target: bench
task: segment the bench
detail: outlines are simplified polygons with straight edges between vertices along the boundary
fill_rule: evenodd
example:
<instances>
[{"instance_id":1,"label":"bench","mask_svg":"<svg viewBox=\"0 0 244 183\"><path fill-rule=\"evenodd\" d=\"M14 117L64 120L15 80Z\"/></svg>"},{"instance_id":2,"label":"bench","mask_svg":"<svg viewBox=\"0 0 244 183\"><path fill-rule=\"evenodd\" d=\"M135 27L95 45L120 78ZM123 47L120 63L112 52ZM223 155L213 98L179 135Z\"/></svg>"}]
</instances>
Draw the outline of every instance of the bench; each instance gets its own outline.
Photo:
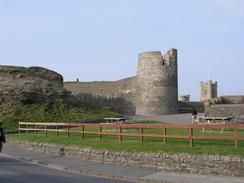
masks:
<instances>
[{"instance_id":1,"label":"bench","mask_svg":"<svg viewBox=\"0 0 244 183\"><path fill-rule=\"evenodd\" d=\"M199 116L193 119L193 121L194 124L228 124L232 123L231 118L229 117L211 117ZM204 127L202 131L204 132L205 131ZM221 132L223 132L223 129L221 129Z\"/></svg>"},{"instance_id":2,"label":"bench","mask_svg":"<svg viewBox=\"0 0 244 183\"><path fill-rule=\"evenodd\" d=\"M113 124L120 124L126 121L126 118L104 118L104 119L108 125L110 123Z\"/></svg>"},{"instance_id":3,"label":"bench","mask_svg":"<svg viewBox=\"0 0 244 183\"><path fill-rule=\"evenodd\" d=\"M107 122L103 123L101 124L120 124L125 123L126 119L127 118L105 118L103 119ZM106 130L106 127L104 127L104 130ZM115 128L115 131L117 131L117 128Z\"/></svg>"}]
</instances>

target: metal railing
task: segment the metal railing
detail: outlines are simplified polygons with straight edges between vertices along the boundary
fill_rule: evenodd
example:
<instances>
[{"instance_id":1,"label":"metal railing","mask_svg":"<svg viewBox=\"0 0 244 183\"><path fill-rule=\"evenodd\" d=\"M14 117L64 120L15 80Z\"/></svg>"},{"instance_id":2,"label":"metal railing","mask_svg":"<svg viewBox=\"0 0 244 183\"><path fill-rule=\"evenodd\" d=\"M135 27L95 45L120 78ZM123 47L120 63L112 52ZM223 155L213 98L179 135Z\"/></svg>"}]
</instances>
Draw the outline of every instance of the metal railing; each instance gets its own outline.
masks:
<instances>
[{"instance_id":1,"label":"metal railing","mask_svg":"<svg viewBox=\"0 0 244 183\"><path fill-rule=\"evenodd\" d=\"M98 135L100 140L103 140L103 135L109 135L118 136L119 141L122 141L123 137L127 136L132 137L140 137L141 142L144 142L144 137L161 138L163 143L167 145L167 141L169 138L180 139L189 139L189 146L192 147L194 139L222 139L233 140L235 148L239 147L238 146L238 140L243 140L244 136L237 134L239 130L244 129L244 124L181 124L183 125L175 124L107 124L103 124L75 123L64 123L42 122L19 122L19 129L18 127L19 133L24 132L26 133L33 132L36 134L41 131L47 136L48 132L56 132L57 137L60 132L68 134L67 135L68 138L71 133L77 133L81 135L82 139L84 139L86 134L94 134ZM233 132L233 135L225 135L222 132L221 135L194 135L193 130L196 129L230 129L231 131L229 134ZM188 135L177 135L168 133L168 129L188 129ZM144 129L162 129L162 133L154 134L144 133ZM139 133L128 133L128 129L139 129ZM95 131L87 130L86 127L95 127L98 129ZM117 129L114 131L109 131L104 129L111 128ZM80 127L79 129L75 129L74 127Z\"/></svg>"}]
</instances>

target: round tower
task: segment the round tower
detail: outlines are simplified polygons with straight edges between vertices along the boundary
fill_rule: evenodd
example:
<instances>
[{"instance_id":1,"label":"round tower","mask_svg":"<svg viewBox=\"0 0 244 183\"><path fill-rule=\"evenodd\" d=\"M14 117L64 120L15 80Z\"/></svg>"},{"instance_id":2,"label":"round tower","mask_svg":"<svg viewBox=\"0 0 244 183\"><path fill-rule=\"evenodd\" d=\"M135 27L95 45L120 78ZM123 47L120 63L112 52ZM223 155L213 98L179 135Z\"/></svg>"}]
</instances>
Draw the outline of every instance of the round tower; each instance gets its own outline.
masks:
<instances>
[{"instance_id":1,"label":"round tower","mask_svg":"<svg viewBox=\"0 0 244 183\"><path fill-rule=\"evenodd\" d=\"M178 112L178 89L177 66L177 49L171 49L163 56L160 51L144 52L139 54L138 60L137 81L137 92L136 115L153 115L172 114Z\"/></svg>"}]
</instances>

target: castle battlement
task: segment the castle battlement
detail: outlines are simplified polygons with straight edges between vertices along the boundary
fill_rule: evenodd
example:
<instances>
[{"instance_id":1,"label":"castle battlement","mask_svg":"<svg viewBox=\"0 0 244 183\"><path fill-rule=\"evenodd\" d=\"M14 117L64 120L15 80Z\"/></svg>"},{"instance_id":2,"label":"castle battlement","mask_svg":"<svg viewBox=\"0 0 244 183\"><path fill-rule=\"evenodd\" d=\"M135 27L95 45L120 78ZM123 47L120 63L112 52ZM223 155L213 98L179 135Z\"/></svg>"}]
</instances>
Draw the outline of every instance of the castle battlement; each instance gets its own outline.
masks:
<instances>
[{"instance_id":1,"label":"castle battlement","mask_svg":"<svg viewBox=\"0 0 244 183\"><path fill-rule=\"evenodd\" d=\"M168 50L166 54L162 54L162 52L160 51L151 51L143 52L138 55L138 60L151 61L151 62L153 61L157 61L159 59L163 59L160 61L164 62L177 61L177 50L172 48Z\"/></svg>"}]
</instances>

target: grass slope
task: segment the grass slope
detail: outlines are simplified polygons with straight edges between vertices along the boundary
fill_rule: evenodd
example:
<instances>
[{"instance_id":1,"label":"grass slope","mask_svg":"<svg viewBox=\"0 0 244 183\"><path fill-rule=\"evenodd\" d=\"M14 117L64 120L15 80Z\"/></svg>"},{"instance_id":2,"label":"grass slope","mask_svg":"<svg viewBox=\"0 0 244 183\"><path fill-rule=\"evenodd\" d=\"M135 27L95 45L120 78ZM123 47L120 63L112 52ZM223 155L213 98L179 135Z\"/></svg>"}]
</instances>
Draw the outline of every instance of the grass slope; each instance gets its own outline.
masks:
<instances>
[{"instance_id":1,"label":"grass slope","mask_svg":"<svg viewBox=\"0 0 244 183\"><path fill-rule=\"evenodd\" d=\"M4 124L5 129L17 129L17 122L21 121L44 122L78 122L90 119L94 119L108 117L121 117L121 114L104 109L96 107L91 106L83 105L74 109L69 109L66 105L62 104L52 104L54 105L46 104L35 104L33 105L19 105L12 108L12 111L8 111L8 114L3 115L2 113L1 118Z\"/></svg>"}]
</instances>

